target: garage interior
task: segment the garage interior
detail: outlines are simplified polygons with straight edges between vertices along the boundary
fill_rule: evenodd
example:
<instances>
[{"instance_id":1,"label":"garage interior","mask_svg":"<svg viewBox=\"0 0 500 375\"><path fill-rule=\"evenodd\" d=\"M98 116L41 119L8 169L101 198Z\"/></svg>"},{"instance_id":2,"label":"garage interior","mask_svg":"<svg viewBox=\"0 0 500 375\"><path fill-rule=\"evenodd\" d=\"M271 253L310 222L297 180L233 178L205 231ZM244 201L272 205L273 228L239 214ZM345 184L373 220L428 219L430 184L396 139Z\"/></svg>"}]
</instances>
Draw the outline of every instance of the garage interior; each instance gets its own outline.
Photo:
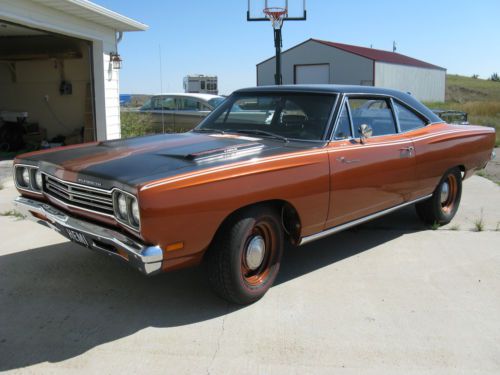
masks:
<instances>
[{"instance_id":1,"label":"garage interior","mask_svg":"<svg viewBox=\"0 0 500 375\"><path fill-rule=\"evenodd\" d=\"M0 19L0 159L10 157L21 152L91 141L96 140L96 135L92 63L92 42L66 36L29 28Z\"/></svg>"}]
</instances>

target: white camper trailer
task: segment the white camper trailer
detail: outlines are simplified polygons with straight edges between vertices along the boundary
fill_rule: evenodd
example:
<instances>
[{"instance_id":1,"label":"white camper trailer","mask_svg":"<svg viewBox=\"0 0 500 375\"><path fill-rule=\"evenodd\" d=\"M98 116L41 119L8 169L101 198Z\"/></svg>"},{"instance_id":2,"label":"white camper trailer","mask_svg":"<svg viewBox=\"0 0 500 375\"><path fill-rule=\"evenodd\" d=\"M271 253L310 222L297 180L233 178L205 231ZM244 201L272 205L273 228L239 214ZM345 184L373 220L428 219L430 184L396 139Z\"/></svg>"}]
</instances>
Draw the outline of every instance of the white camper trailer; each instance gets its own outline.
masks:
<instances>
[{"instance_id":1,"label":"white camper trailer","mask_svg":"<svg viewBox=\"0 0 500 375\"><path fill-rule=\"evenodd\" d=\"M210 76L198 74L196 75L187 75L184 79L183 85L185 93L203 93L217 95L218 93L218 80L217 76Z\"/></svg>"}]
</instances>

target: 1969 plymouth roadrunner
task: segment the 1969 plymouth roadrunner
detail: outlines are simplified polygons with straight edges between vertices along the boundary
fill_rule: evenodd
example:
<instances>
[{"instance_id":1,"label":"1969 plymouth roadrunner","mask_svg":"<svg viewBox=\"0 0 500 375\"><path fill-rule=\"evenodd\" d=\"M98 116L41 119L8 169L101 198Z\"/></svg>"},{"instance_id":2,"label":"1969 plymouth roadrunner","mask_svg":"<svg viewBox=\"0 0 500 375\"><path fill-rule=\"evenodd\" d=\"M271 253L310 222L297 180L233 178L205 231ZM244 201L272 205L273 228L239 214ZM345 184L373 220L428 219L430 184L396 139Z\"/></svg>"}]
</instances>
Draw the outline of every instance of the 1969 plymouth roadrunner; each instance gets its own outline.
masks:
<instances>
[{"instance_id":1,"label":"1969 plymouth roadrunner","mask_svg":"<svg viewBox=\"0 0 500 375\"><path fill-rule=\"evenodd\" d=\"M21 195L15 202L19 210L31 219L48 226L75 242L125 261L145 274L154 274L203 263L207 266L209 281L218 294L230 301L241 304L250 303L262 297L275 280L286 240L296 245L302 245L414 203L418 215L424 222L446 224L454 217L460 203L462 180L484 167L493 156L494 130L488 127L451 125L444 122L431 111L411 96L398 91L368 87L323 85L254 87L236 91L195 129L184 134L166 134L72 146L21 155L16 158L14 168L15 183Z\"/></svg>"}]
</instances>

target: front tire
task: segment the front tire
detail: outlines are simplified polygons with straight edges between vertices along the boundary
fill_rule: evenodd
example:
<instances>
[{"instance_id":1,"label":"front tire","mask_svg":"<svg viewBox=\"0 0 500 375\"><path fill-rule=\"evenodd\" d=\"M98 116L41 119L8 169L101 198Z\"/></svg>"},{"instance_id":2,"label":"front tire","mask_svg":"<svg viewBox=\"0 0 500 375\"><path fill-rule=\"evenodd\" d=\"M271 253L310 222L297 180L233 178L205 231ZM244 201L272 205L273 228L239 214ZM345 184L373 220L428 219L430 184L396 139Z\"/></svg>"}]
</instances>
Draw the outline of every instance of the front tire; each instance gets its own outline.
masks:
<instances>
[{"instance_id":1,"label":"front tire","mask_svg":"<svg viewBox=\"0 0 500 375\"><path fill-rule=\"evenodd\" d=\"M220 296L230 302L243 305L252 303L260 299L271 287L277 275L283 251L284 237L281 223L277 214L271 207L261 206L256 206L241 212L224 224L217 234L207 254L208 277L213 290Z\"/></svg>"},{"instance_id":2,"label":"front tire","mask_svg":"<svg viewBox=\"0 0 500 375\"><path fill-rule=\"evenodd\" d=\"M436 224L443 225L447 224L452 220L456 213L460 204L462 189L462 178L460 170L458 168L454 168L446 173L442 178L431 198L415 205L417 214L424 223L431 225Z\"/></svg>"}]
</instances>

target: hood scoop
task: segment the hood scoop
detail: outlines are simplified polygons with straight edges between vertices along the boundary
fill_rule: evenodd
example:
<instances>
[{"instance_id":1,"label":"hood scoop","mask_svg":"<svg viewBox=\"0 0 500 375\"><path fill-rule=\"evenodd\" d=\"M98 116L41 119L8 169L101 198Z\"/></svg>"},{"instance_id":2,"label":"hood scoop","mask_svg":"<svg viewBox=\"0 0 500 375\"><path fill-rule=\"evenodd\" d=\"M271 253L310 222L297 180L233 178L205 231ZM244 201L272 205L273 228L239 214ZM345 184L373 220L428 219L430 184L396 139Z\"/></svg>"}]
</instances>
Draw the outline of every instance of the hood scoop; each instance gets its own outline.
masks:
<instances>
[{"instance_id":1,"label":"hood scoop","mask_svg":"<svg viewBox=\"0 0 500 375\"><path fill-rule=\"evenodd\" d=\"M189 154L185 157L198 163L210 162L218 160L222 160L235 159L243 156L247 156L260 153L264 147L264 144L254 143L248 143L244 144L240 144L232 146L201 151Z\"/></svg>"}]
</instances>

